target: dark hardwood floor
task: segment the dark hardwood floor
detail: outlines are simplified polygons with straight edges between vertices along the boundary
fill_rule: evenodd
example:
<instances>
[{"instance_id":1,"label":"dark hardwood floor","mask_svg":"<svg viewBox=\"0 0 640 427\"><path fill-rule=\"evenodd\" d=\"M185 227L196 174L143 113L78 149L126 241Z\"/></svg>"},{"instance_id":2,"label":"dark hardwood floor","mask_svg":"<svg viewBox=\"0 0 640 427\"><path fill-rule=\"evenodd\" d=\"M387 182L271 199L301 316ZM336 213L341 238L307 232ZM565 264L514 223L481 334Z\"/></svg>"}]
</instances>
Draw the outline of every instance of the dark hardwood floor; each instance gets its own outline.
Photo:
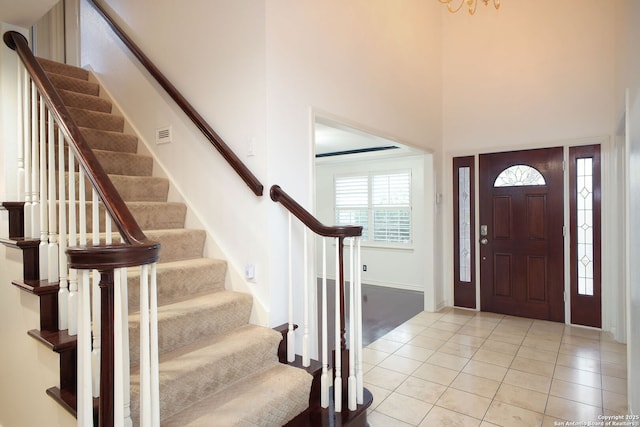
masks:
<instances>
[{"instance_id":1,"label":"dark hardwood floor","mask_svg":"<svg viewBox=\"0 0 640 427\"><path fill-rule=\"evenodd\" d=\"M424 310L424 301L423 292L399 289L381 286L362 284L363 347L378 339L390 331ZM328 335L330 346L333 349L335 324L332 314L335 300L335 284L334 280L327 280L327 289L329 313L328 326ZM319 330L321 330L321 295L322 283L318 279L318 320ZM345 306L348 314L349 302L348 283L345 295ZM347 316L346 332L348 341L349 324Z\"/></svg>"}]
</instances>

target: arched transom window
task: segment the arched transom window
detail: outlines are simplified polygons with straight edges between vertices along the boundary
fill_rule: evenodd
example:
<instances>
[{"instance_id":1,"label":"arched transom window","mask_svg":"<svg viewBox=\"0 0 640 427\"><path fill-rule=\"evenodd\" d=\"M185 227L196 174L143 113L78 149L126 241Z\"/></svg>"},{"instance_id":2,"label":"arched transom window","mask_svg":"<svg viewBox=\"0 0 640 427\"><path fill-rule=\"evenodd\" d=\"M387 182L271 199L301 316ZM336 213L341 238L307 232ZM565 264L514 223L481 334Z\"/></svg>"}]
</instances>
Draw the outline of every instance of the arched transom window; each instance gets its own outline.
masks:
<instances>
[{"instance_id":1,"label":"arched transom window","mask_svg":"<svg viewBox=\"0 0 640 427\"><path fill-rule=\"evenodd\" d=\"M539 186L546 185L546 181L540 172L531 166L519 164L510 167L504 170L499 174L494 183L494 187L530 186Z\"/></svg>"}]
</instances>

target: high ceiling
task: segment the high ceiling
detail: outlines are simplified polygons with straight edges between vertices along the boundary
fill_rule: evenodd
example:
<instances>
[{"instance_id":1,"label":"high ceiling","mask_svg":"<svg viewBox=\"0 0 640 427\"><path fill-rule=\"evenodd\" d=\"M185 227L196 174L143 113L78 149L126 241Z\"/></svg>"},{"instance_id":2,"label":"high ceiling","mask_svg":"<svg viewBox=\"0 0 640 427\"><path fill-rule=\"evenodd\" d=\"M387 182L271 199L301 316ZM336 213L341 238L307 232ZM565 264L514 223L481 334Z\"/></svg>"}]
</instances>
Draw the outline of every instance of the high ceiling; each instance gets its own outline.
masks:
<instances>
[{"instance_id":1,"label":"high ceiling","mask_svg":"<svg viewBox=\"0 0 640 427\"><path fill-rule=\"evenodd\" d=\"M29 28L51 9L59 0L0 0L0 22L2 22L24 28Z\"/></svg>"}]
</instances>

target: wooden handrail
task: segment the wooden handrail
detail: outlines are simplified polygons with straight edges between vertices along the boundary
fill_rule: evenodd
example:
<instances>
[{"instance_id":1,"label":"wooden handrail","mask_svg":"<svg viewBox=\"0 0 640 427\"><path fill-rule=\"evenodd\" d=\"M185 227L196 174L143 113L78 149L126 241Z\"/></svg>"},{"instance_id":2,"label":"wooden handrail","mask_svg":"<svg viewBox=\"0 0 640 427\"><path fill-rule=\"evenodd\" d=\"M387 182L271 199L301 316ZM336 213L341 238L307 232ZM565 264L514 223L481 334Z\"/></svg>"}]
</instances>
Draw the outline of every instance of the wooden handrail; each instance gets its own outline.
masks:
<instances>
[{"instance_id":1,"label":"wooden handrail","mask_svg":"<svg viewBox=\"0 0 640 427\"><path fill-rule=\"evenodd\" d=\"M17 52L32 80L36 86L54 119L65 138L74 151L82 167L120 233L126 245L137 246L136 252L146 254L142 257L136 256L137 265L155 262L158 258L160 245L148 239L139 226L125 203L104 170L78 127L72 119L71 115L64 103L43 69L29 48L26 38L20 33L13 31L9 31L3 34L3 39L6 45ZM82 264L90 268L96 268L94 258L98 252L103 252L111 264L130 264L125 260L128 249L123 245L108 246L85 248L78 248L67 251L72 261L79 269ZM120 262L114 260L115 253L120 255Z\"/></svg>"},{"instance_id":2,"label":"wooden handrail","mask_svg":"<svg viewBox=\"0 0 640 427\"><path fill-rule=\"evenodd\" d=\"M270 190L270 196L273 201L280 203L310 229L317 234L328 237L339 237L341 238L362 236L362 226L327 226L321 223L310 213L299 204L278 185L273 185Z\"/></svg>"},{"instance_id":3,"label":"wooden handrail","mask_svg":"<svg viewBox=\"0 0 640 427\"><path fill-rule=\"evenodd\" d=\"M256 196L262 196L263 192L263 185L205 120L177 89L142 51L138 46L115 21L108 13L103 6L94 0L88 0L105 20L120 39L174 101L223 157L227 162L246 183Z\"/></svg>"}]
</instances>

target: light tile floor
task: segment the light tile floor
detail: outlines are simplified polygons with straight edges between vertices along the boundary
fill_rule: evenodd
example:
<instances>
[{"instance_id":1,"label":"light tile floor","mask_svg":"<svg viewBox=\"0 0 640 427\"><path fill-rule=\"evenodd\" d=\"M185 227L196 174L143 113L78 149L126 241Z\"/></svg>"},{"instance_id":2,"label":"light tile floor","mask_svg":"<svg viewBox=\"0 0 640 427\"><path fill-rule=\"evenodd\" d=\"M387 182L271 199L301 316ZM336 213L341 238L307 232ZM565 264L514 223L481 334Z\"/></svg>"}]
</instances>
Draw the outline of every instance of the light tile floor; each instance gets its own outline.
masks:
<instances>
[{"instance_id":1,"label":"light tile floor","mask_svg":"<svg viewBox=\"0 0 640 427\"><path fill-rule=\"evenodd\" d=\"M364 351L365 385L373 394L374 401L367 417L371 427L402 426L479 426L483 427L558 426L564 421L585 422L596 421L604 415L627 414L627 387L626 346L615 342L609 334L589 329L567 326L558 323L449 308L437 313L421 313L367 346Z\"/></svg>"}]
</instances>

